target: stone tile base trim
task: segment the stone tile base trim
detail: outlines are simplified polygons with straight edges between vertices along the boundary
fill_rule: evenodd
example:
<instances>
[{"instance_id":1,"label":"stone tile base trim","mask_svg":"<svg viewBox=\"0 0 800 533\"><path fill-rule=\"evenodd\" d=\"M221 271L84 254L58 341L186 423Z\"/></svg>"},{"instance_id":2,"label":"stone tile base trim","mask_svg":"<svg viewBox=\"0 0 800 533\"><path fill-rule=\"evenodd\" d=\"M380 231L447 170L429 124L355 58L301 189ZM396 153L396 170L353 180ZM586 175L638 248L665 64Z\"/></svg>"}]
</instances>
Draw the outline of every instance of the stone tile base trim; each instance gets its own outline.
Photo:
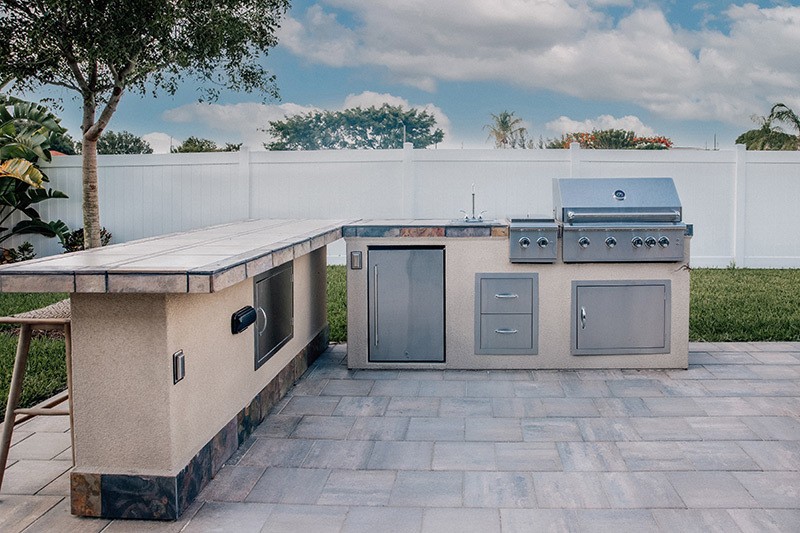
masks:
<instances>
[{"instance_id":1,"label":"stone tile base trim","mask_svg":"<svg viewBox=\"0 0 800 533\"><path fill-rule=\"evenodd\" d=\"M270 382L255 398L230 421L196 454L185 468L175 476L147 476L75 472L71 472L71 511L73 515L92 517L160 520L176 520L196 498L200 492L264 419L275 404L286 395L289 389L328 346L330 326L326 325Z\"/></svg>"}]
</instances>

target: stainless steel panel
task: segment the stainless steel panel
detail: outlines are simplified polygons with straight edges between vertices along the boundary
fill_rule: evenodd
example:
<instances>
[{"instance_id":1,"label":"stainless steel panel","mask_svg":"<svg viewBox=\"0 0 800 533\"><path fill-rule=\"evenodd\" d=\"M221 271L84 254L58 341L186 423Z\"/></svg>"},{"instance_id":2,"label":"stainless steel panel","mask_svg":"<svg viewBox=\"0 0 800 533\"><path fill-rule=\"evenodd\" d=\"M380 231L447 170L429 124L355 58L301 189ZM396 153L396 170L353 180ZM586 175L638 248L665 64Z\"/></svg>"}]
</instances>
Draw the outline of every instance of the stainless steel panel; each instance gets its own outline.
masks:
<instances>
[{"instance_id":1,"label":"stainless steel panel","mask_svg":"<svg viewBox=\"0 0 800 533\"><path fill-rule=\"evenodd\" d=\"M554 223L548 227L515 227L512 221L509 233L509 258L511 262L532 263L550 263L555 262L557 257L558 235L557 227Z\"/></svg>"},{"instance_id":2,"label":"stainless steel panel","mask_svg":"<svg viewBox=\"0 0 800 533\"><path fill-rule=\"evenodd\" d=\"M633 280L629 281L572 281L572 354L578 355L666 353L670 352L670 325L671 285L669 280L642 281Z\"/></svg>"},{"instance_id":3,"label":"stainless steel panel","mask_svg":"<svg viewBox=\"0 0 800 533\"><path fill-rule=\"evenodd\" d=\"M562 238L562 260L567 263L580 262L668 262L683 261L685 252L684 243L685 224L678 224L668 227L661 226L649 227L644 225L633 228L608 226L587 226L587 225L564 227ZM633 241L637 238L641 240L638 247L634 246ZM613 247L607 244L608 239L612 239ZM660 242L663 237L668 240Z\"/></svg>"},{"instance_id":4,"label":"stainless steel panel","mask_svg":"<svg viewBox=\"0 0 800 533\"><path fill-rule=\"evenodd\" d=\"M270 270L256 278L254 285L255 289L254 306L257 312L255 334L255 369L259 367L292 338L293 334L293 263L290 262Z\"/></svg>"},{"instance_id":5,"label":"stainless steel panel","mask_svg":"<svg viewBox=\"0 0 800 533\"><path fill-rule=\"evenodd\" d=\"M672 178L563 178L554 180L554 210L556 219L565 223L594 222L619 222L623 221L676 222L681 220L683 210Z\"/></svg>"},{"instance_id":6,"label":"stainless steel panel","mask_svg":"<svg viewBox=\"0 0 800 533\"><path fill-rule=\"evenodd\" d=\"M533 326L533 319L531 314L487 314L481 316L480 325L480 350L492 350L502 353L509 353L509 350L530 350L534 347Z\"/></svg>"},{"instance_id":7,"label":"stainless steel panel","mask_svg":"<svg viewBox=\"0 0 800 533\"><path fill-rule=\"evenodd\" d=\"M444 249L436 249L407 247L409 248L371 248L368 252L368 288L369 360L387 362L416 361L444 362Z\"/></svg>"},{"instance_id":8,"label":"stainless steel panel","mask_svg":"<svg viewBox=\"0 0 800 533\"><path fill-rule=\"evenodd\" d=\"M533 297L534 281L531 277L517 278L503 277L505 278L485 278L480 280L480 313L531 313Z\"/></svg>"}]
</instances>

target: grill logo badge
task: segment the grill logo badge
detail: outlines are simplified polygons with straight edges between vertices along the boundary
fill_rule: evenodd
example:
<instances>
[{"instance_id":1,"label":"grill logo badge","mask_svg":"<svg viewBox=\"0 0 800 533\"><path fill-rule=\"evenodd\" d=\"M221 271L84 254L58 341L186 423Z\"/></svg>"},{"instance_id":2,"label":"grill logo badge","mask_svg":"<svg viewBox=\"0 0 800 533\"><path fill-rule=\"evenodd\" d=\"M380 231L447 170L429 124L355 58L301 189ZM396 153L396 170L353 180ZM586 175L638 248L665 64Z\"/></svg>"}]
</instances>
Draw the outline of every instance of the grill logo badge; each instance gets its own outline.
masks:
<instances>
[{"instance_id":1,"label":"grill logo badge","mask_svg":"<svg viewBox=\"0 0 800 533\"><path fill-rule=\"evenodd\" d=\"M626 194L624 190L618 189L613 194L613 198L616 200L620 201L625 200L626 196Z\"/></svg>"}]
</instances>

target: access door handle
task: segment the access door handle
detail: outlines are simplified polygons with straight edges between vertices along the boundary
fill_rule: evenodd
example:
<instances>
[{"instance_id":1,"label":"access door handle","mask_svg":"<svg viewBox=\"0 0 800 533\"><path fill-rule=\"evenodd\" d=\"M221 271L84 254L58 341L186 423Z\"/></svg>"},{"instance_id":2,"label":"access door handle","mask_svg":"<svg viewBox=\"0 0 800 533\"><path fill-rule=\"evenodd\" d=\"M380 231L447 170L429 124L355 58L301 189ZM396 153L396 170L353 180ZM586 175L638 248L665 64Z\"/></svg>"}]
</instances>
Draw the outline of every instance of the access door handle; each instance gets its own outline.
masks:
<instances>
[{"instance_id":1,"label":"access door handle","mask_svg":"<svg viewBox=\"0 0 800 533\"><path fill-rule=\"evenodd\" d=\"M265 331L267 327L267 321L268 323L267 315L263 308L262 307L258 307L257 309L257 313L261 316L263 317L264 323L263 327L259 328L258 333L259 336L263 334Z\"/></svg>"},{"instance_id":2,"label":"access door handle","mask_svg":"<svg viewBox=\"0 0 800 533\"><path fill-rule=\"evenodd\" d=\"M518 330L514 329L502 328L498 328L500 329L495 329L495 333L500 334L514 334L518 333Z\"/></svg>"},{"instance_id":3,"label":"access door handle","mask_svg":"<svg viewBox=\"0 0 800 533\"><path fill-rule=\"evenodd\" d=\"M585 307L581 307L580 309L580 313L581 329L585 329L586 325L587 314L586 311Z\"/></svg>"}]
</instances>

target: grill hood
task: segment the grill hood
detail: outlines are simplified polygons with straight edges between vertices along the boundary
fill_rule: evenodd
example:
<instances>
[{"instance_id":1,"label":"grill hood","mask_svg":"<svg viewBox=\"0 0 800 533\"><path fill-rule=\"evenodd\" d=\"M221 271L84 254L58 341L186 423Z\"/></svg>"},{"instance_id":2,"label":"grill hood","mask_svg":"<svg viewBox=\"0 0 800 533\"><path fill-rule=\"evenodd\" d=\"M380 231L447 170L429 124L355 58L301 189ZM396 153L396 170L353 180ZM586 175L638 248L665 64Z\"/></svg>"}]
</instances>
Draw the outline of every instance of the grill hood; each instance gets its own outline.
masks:
<instances>
[{"instance_id":1,"label":"grill hood","mask_svg":"<svg viewBox=\"0 0 800 533\"><path fill-rule=\"evenodd\" d=\"M676 223L682 220L682 207L673 180L669 178L558 178L553 180L554 192L554 216L558 221L568 225L587 223Z\"/></svg>"}]
</instances>

